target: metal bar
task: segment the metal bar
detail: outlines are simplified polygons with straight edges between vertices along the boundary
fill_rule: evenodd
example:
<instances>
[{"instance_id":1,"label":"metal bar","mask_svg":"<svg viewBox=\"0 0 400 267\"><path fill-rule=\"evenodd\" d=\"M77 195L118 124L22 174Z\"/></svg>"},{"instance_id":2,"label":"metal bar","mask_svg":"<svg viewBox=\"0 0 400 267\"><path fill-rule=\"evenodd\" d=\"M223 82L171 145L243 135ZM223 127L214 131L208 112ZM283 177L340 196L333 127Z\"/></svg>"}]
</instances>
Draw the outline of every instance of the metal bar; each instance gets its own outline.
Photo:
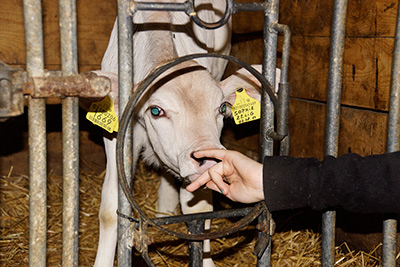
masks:
<instances>
[{"instance_id":1,"label":"metal bar","mask_svg":"<svg viewBox=\"0 0 400 267\"><path fill-rule=\"evenodd\" d=\"M400 8L398 8L395 40L393 53L391 77L391 83L389 105L388 121L387 144L387 152L391 152L398 151L400 147L399 143L400 141L400 76L399 78L400 70ZM396 245L397 223L396 216L391 214L386 216L386 218L383 223L383 244L382 267L396 266Z\"/></svg>"},{"instance_id":2,"label":"metal bar","mask_svg":"<svg viewBox=\"0 0 400 267\"><path fill-rule=\"evenodd\" d=\"M262 73L271 85L275 85L276 60L276 56L278 33L277 31L271 29L271 25L278 23L279 13L279 0L265 0L266 6L268 7L265 11L263 38L264 36L263 50ZM260 162L267 156L273 155L273 139L267 136L267 134L274 126L274 107L265 90L262 90L261 101L262 105L261 109L260 142ZM267 247L267 248L261 257L257 260L257 266L262 267L267 266L271 266L270 258L271 256L271 241ZM259 224L264 219L259 216ZM263 233L260 233L258 238L262 238Z\"/></svg>"},{"instance_id":3,"label":"metal bar","mask_svg":"<svg viewBox=\"0 0 400 267\"><path fill-rule=\"evenodd\" d=\"M271 29L271 25L278 23L279 7L279 0L271 0L270 2L269 9L265 11L264 32L264 45L263 52L262 73L271 85L275 84L276 55L277 41L278 35L277 31ZM269 156L273 154L273 139L268 137L266 133L273 129L274 123L274 107L268 95L264 89L261 96L262 107L261 116L260 142L261 146L260 153L260 161L266 156Z\"/></svg>"},{"instance_id":4,"label":"metal bar","mask_svg":"<svg viewBox=\"0 0 400 267\"><path fill-rule=\"evenodd\" d=\"M133 23L132 18L129 13L129 0L118 0L118 54L119 94L119 119L120 119L127 104L133 87L133 45L132 41L133 27ZM133 160L132 155L132 130L130 127L127 131L126 141L124 144L124 162L128 176L128 183L131 183L132 171L132 164ZM132 266L132 248L122 245L126 242L118 242L117 251L117 263L119 267ZM118 185L118 209L121 213L129 215L132 213L131 207L126 197L120 184ZM118 220L118 239L120 241L129 227L129 221L119 217Z\"/></svg>"},{"instance_id":5,"label":"metal bar","mask_svg":"<svg viewBox=\"0 0 400 267\"><path fill-rule=\"evenodd\" d=\"M249 213L254 209L249 207L249 208L232 209L219 211L208 212L196 213L182 215L178 215L156 218L152 218L152 221L157 225L164 225L180 223L187 222L194 220L200 220L226 218L243 217ZM130 222L135 224L135 228L139 228L139 219L133 218L117 212L117 214L123 218L128 219Z\"/></svg>"},{"instance_id":6,"label":"metal bar","mask_svg":"<svg viewBox=\"0 0 400 267\"><path fill-rule=\"evenodd\" d=\"M34 99L30 97L29 100L28 117L29 125L29 151L30 185L30 194L29 203L30 207L29 220L29 266L35 267L42 266L46 266L46 244L47 222L47 195L46 191L47 177L46 128L45 99ZM27 72L30 77L35 76L44 76L44 70L43 40L42 25L41 0L23 0L24 10L24 18L26 51L26 64Z\"/></svg>"},{"instance_id":7,"label":"metal bar","mask_svg":"<svg viewBox=\"0 0 400 267\"><path fill-rule=\"evenodd\" d=\"M62 266L78 266L79 244L79 187L79 112L78 107L79 101L79 97L68 97L62 100L62 117L63 139L63 239L62 262ZM70 76L78 73L77 38L76 4L75 0L59 0L60 26L61 56L61 70L63 76Z\"/></svg>"},{"instance_id":8,"label":"metal bar","mask_svg":"<svg viewBox=\"0 0 400 267\"><path fill-rule=\"evenodd\" d=\"M149 10L158 11L170 11L185 12L187 13L195 10L192 10L192 5L189 1L182 3L171 3L147 2L143 2L131 1L130 7L130 11L133 13L137 11L151 11ZM238 3L233 0L229 0L227 1L232 8L231 14L235 14L236 12L247 11L265 11L268 4L267 2L240 3Z\"/></svg>"},{"instance_id":9,"label":"metal bar","mask_svg":"<svg viewBox=\"0 0 400 267\"><path fill-rule=\"evenodd\" d=\"M284 137L280 142L280 150L279 154L285 156L289 154L289 133L288 129L289 119L289 84L287 80L288 75L289 59L290 42L291 38L291 32L288 26L286 25L276 23L270 26L279 32L283 32L283 47L281 68L281 72L279 86L278 96L279 104L277 110L277 134Z\"/></svg>"},{"instance_id":10,"label":"metal bar","mask_svg":"<svg viewBox=\"0 0 400 267\"><path fill-rule=\"evenodd\" d=\"M243 3L236 3L234 0L232 5L233 7L233 11L232 13L234 14L238 12L259 11L266 11L264 10L268 9L268 1L262 2Z\"/></svg>"},{"instance_id":11,"label":"metal bar","mask_svg":"<svg viewBox=\"0 0 400 267\"><path fill-rule=\"evenodd\" d=\"M79 213L79 115L79 111L78 106L79 102L79 98L75 97L69 97L62 100L62 116L63 138L63 239L62 262L62 266L78 266L78 247Z\"/></svg>"},{"instance_id":12,"label":"metal bar","mask_svg":"<svg viewBox=\"0 0 400 267\"><path fill-rule=\"evenodd\" d=\"M60 77L55 76L45 77L34 77L30 79L22 85L22 90L23 94L29 94L35 97L40 97L44 98L51 97L58 97L77 96L85 98L103 98L110 92L111 86L110 80L106 77L98 75L92 72L89 72L76 75Z\"/></svg>"},{"instance_id":13,"label":"metal bar","mask_svg":"<svg viewBox=\"0 0 400 267\"><path fill-rule=\"evenodd\" d=\"M79 228L79 112L78 107L79 101L79 97L68 97L62 100L62 118L63 140L63 238L62 261L62 266L78 266L79 254L78 238ZM77 37L76 5L75 0L59 0L60 26L61 56L61 68L63 76L70 76L78 73Z\"/></svg>"},{"instance_id":14,"label":"metal bar","mask_svg":"<svg viewBox=\"0 0 400 267\"><path fill-rule=\"evenodd\" d=\"M190 257L189 267L195 267L202 266L203 258L203 241L189 241L189 259ZM199 234L203 233L205 228L204 227L205 220L193 220L187 223L188 231L191 234Z\"/></svg>"},{"instance_id":15,"label":"metal bar","mask_svg":"<svg viewBox=\"0 0 400 267\"><path fill-rule=\"evenodd\" d=\"M150 2L143 2L131 1L131 3L129 7L131 12L133 13L137 11L170 11L185 12L189 11L191 6L190 2L178 3L170 3Z\"/></svg>"},{"instance_id":16,"label":"metal bar","mask_svg":"<svg viewBox=\"0 0 400 267\"><path fill-rule=\"evenodd\" d=\"M332 22L331 35L330 54L328 85L328 92L326 118L325 155L337 156L338 150L338 141L340 114L340 104L342 84L344 47L347 6L348 2L347 0L335 0L333 6ZM322 219L322 266L333 266L335 254L334 246L335 236L335 224L336 212L331 210L323 212Z\"/></svg>"}]
</instances>

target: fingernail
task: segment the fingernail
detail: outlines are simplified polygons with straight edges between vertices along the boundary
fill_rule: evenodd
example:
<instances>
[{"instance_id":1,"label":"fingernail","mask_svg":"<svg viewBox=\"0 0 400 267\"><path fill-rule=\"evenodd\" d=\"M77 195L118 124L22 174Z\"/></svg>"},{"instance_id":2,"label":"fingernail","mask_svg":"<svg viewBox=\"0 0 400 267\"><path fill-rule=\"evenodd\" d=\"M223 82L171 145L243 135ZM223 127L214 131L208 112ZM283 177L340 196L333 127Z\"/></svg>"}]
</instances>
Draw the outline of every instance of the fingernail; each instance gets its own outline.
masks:
<instances>
[{"instance_id":1,"label":"fingernail","mask_svg":"<svg viewBox=\"0 0 400 267\"><path fill-rule=\"evenodd\" d=\"M224 193L223 189L220 189L221 194L225 194Z\"/></svg>"}]
</instances>

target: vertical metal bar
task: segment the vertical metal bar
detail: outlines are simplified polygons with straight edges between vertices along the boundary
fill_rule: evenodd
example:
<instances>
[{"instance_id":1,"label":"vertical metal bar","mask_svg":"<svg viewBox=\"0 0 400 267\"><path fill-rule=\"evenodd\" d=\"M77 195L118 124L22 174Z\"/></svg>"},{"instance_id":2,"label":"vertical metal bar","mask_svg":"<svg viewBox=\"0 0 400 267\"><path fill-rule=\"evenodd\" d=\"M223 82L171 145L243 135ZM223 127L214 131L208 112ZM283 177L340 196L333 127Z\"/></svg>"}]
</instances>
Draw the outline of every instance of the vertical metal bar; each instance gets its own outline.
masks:
<instances>
[{"instance_id":1,"label":"vertical metal bar","mask_svg":"<svg viewBox=\"0 0 400 267\"><path fill-rule=\"evenodd\" d=\"M279 0L265 0L270 3L265 13L264 26L264 34L263 61L262 72L263 74L271 85L275 84L276 55L278 32L272 29L271 30L271 25L278 23L279 9ZM268 95L264 89L261 96L262 104L260 138L261 149L260 150L260 158L261 160L266 156L273 154L273 139L265 135L274 125L274 107Z\"/></svg>"},{"instance_id":2,"label":"vertical metal bar","mask_svg":"<svg viewBox=\"0 0 400 267\"><path fill-rule=\"evenodd\" d=\"M391 152L398 151L400 147L399 145L400 139L400 76L399 78L400 70L400 8L398 7L396 30L395 40L393 53L391 77L391 83L389 105L388 122L387 145L387 152ZM383 250L382 263L383 267L396 266L396 244L397 224L396 215L387 215L387 217L383 223Z\"/></svg>"},{"instance_id":3,"label":"vertical metal bar","mask_svg":"<svg viewBox=\"0 0 400 267\"><path fill-rule=\"evenodd\" d=\"M325 155L337 156L338 150L338 142L340 115L340 105L342 84L343 64L344 50L345 32L347 8L348 0L335 0L333 6L331 35L330 54L329 72L328 83L328 93L326 119ZM322 266L334 266L335 250L334 246L335 236L335 227L336 211L327 210L322 216Z\"/></svg>"},{"instance_id":4,"label":"vertical metal bar","mask_svg":"<svg viewBox=\"0 0 400 267\"><path fill-rule=\"evenodd\" d=\"M63 239L62 262L62 266L78 266L78 258L79 252L78 248L79 212L79 112L78 105L80 100L76 97L68 97L62 100L63 154ZM75 0L59 0L61 55L61 68L63 77L78 74L77 36L76 4Z\"/></svg>"},{"instance_id":5,"label":"vertical metal bar","mask_svg":"<svg viewBox=\"0 0 400 267\"><path fill-rule=\"evenodd\" d=\"M28 117L29 125L29 157L30 179L30 194L29 203L30 207L29 220L29 266L35 267L42 266L46 266L46 244L47 222L47 193L46 189L47 181L46 121L45 110L45 99L34 99L30 97L29 100ZM41 0L23 0L24 10L24 18L26 51L26 67L29 77L39 77L44 75L43 33L42 32L42 21Z\"/></svg>"},{"instance_id":6,"label":"vertical metal bar","mask_svg":"<svg viewBox=\"0 0 400 267\"><path fill-rule=\"evenodd\" d=\"M278 32L272 29L271 25L278 23L279 11L279 0L265 0L266 6L269 6L265 11L263 38L263 53L262 72L263 74L271 85L275 84L276 55ZM265 135L267 132L274 127L274 107L265 90L262 90L261 102L262 104L260 134L260 160L262 161L265 156L273 155L273 139ZM271 248L271 242L259 260L258 258L257 266L261 267L270 266ZM259 233L259 238L261 238L262 233ZM259 222L263 219L260 217Z\"/></svg>"},{"instance_id":7,"label":"vertical metal bar","mask_svg":"<svg viewBox=\"0 0 400 267\"><path fill-rule=\"evenodd\" d=\"M129 14L129 0L118 0L118 54L119 88L119 111L120 119L127 103L133 87L133 44L132 39L133 25L132 18ZM123 242L118 242L117 257L118 267L132 266L132 260L131 256L132 252L130 247L123 246L128 242L121 241ZM133 160L132 153L132 132L129 128L126 135L124 151L125 169L128 174L132 174L132 164ZM130 205L120 185L119 184L118 196L119 194L118 208L121 213L126 214L130 214L132 213ZM124 234L129 227L130 222L128 220L118 217L118 240L122 240ZM131 178L131 175L126 176Z\"/></svg>"},{"instance_id":8,"label":"vertical metal bar","mask_svg":"<svg viewBox=\"0 0 400 267\"><path fill-rule=\"evenodd\" d=\"M189 259L190 257L189 267L195 267L202 266L203 260L203 241L189 241ZM205 220L193 220L193 221L187 222L188 232L191 234L199 234L204 233Z\"/></svg>"},{"instance_id":9,"label":"vertical metal bar","mask_svg":"<svg viewBox=\"0 0 400 267\"><path fill-rule=\"evenodd\" d=\"M277 109L277 131L278 135L286 136L280 141L280 148L279 155L285 156L289 155L289 135L288 131L289 115L289 84L287 80L288 75L289 59L289 55L291 35L291 31L287 25L279 24L274 24L270 26L279 32L283 32L283 47L281 68L281 72L279 84L278 101L279 104Z\"/></svg>"}]
</instances>

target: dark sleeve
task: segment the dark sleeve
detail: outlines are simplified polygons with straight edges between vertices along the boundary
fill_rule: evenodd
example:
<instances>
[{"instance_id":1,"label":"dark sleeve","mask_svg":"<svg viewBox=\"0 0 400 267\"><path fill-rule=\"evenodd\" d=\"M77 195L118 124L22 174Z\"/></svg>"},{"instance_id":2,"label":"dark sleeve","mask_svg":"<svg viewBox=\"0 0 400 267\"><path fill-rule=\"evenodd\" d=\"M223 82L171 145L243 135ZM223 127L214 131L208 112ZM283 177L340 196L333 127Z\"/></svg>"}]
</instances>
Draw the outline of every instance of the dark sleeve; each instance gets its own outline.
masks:
<instances>
[{"instance_id":1,"label":"dark sleeve","mask_svg":"<svg viewBox=\"0 0 400 267\"><path fill-rule=\"evenodd\" d=\"M347 154L336 158L328 156L321 162L314 158L268 157L264 159L263 173L265 201L270 211L307 207L319 210L331 207L341 207L351 212L370 213L400 213L400 152L362 157L356 154Z\"/></svg>"}]
</instances>

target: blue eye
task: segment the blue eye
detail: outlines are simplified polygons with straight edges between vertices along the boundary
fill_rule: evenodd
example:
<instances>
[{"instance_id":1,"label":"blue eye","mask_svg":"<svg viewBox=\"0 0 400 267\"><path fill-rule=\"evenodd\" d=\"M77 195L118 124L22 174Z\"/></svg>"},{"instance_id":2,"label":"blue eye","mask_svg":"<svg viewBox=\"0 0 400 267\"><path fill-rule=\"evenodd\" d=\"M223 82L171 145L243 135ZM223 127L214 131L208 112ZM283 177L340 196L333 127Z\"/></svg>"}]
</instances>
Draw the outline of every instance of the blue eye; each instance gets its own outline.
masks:
<instances>
[{"instance_id":1,"label":"blue eye","mask_svg":"<svg viewBox=\"0 0 400 267\"><path fill-rule=\"evenodd\" d=\"M219 111L221 114L225 114L227 109L227 103L225 102L223 103L222 103L219 109Z\"/></svg>"},{"instance_id":2,"label":"blue eye","mask_svg":"<svg viewBox=\"0 0 400 267\"><path fill-rule=\"evenodd\" d=\"M150 106L150 110L151 114L155 117L158 117L164 115L164 112L160 107L156 106L152 106L151 108Z\"/></svg>"}]
</instances>

